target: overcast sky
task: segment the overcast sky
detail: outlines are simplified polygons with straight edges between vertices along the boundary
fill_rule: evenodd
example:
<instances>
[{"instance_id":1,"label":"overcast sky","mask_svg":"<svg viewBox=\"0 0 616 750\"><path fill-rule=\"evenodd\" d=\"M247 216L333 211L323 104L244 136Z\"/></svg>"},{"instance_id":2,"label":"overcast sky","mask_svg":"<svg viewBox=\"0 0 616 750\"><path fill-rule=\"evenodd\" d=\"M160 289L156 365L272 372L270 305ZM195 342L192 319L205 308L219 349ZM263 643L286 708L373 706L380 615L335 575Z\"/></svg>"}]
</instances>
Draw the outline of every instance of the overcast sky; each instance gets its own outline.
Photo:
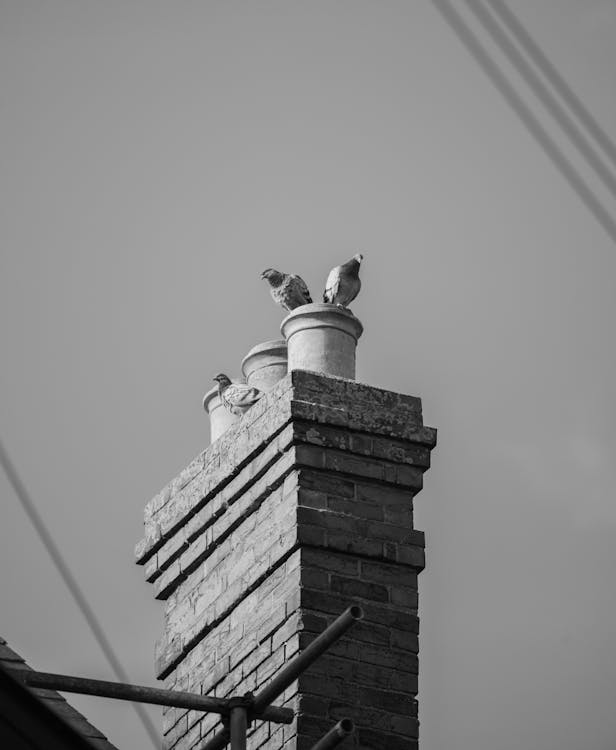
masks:
<instances>
[{"instance_id":1,"label":"overcast sky","mask_svg":"<svg viewBox=\"0 0 616 750\"><path fill-rule=\"evenodd\" d=\"M238 375L240 358L256 343L277 337L281 317L258 274L270 266L302 274L316 295L330 268L361 249L364 290L352 307L366 328L358 352L358 380L422 397L426 423L439 428L439 444L417 505L417 526L426 531L428 565L421 577L420 709L422 750L613 750L616 739L616 649L615 358L614 345L616 247L545 156L431 4L420 0L316 1L0 0L0 189L2 366L0 372L0 432L36 503L135 683L154 684L153 655L163 611L133 560L145 503L207 444L208 427L200 399L219 370ZM43 550L4 476L0 476L0 633L38 669L110 679L111 672ZM616 3L612 0L511 0L511 6L608 133L616 135ZM97 698L72 700L122 750L151 747L131 709ZM567 151L614 216L616 208L587 169Z\"/></svg>"}]
</instances>

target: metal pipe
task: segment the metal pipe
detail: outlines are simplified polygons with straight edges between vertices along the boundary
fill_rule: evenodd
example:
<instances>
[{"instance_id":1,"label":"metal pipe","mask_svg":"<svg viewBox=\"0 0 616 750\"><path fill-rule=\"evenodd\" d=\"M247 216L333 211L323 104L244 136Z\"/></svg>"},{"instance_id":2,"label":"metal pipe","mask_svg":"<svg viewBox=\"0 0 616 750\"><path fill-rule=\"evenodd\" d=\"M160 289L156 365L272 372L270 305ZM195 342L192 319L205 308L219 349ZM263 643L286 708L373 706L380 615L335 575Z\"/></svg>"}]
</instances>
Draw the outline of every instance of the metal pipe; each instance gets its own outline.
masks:
<instances>
[{"instance_id":1,"label":"metal pipe","mask_svg":"<svg viewBox=\"0 0 616 750\"><path fill-rule=\"evenodd\" d=\"M356 622L362 619L364 615L362 608L356 604L346 610L299 654L280 670L270 683L255 696L253 704L253 712L258 715L290 685L307 668L335 642Z\"/></svg>"},{"instance_id":2,"label":"metal pipe","mask_svg":"<svg viewBox=\"0 0 616 750\"><path fill-rule=\"evenodd\" d=\"M343 740L354 732L354 724L352 720L348 718L343 718L312 747L311 750L330 750L330 749L338 746Z\"/></svg>"},{"instance_id":3,"label":"metal pipe","mask_svg":"<svg viewBox=\"0 0 616 750\"><path fill-rule=\"evenodd\" d=\"M247 715L248 707L247 701L243 699L231 699L230 703L231 707L230 712L230 723L229 727L230 731L231 750L246 750L248 721Z\"/></svg>"},{"instance_id":4,"label":"metal pipe","mask_svg":"<svg viewBox=\"0 0 616 750\"><path fill-rule=\"evenodd\" d=\"M230 713L229 700L185 692L85 678L26 670L12 670L11 674L31 687L53 689L65 692L99 696L114 699L191 709L199 711L217 713L227 717ZM294 716L292 709L270 706L256 715L260 719L287 724L292 723Z\"/></svg>"},{"instance_id":5,"label":"metal pipe","mask_svg":"<svg viewBox=\"0 0 616 750\"><path fill-rule=\"evenodd\" d=\"M201 750L224 750L229 742L230 740L230 731L226 728L216 734L203 746L202 746Z\"/></svg>"}]
</instances>

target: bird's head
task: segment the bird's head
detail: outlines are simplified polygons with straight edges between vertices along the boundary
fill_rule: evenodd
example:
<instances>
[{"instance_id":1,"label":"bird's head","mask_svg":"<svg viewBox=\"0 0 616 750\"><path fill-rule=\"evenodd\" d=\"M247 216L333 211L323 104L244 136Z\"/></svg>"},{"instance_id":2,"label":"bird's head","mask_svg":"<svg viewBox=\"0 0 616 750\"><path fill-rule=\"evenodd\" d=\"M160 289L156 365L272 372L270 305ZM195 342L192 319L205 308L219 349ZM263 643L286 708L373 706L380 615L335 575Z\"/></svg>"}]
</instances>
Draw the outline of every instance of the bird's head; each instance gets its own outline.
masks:
<instances>
[{"instance_id":1,"label":"bird's head","mask_svg":"<svg viewBox=\"0 0 616 750\"><path fill-rule=\"evenodd\" d=\"M222 373L220 373L213 378L214 381L218 382L220 386L225 386L231 384L231 380L230 379L226 374Z\"/></svg>"},{"instance_id":2,"label":"bird's head","mask_svg":"<svg viewBox=\"0 0 616 750\"><path fill-rule=\"evenodd\" d=\"M269 268L261 273L261 279L267 280L270 284L270 285L275 287L278 286L282 283L284 276L282 273L272 268Z\"/></svg>"},{"instance_id":3,"label":"bird's head","mask_svg":"<svg viewBox=\"0 0 616 750\"><path fill-rule=\"evenodd\" d=\"M363 259L363 255L359 253L353 256L353 259L359 264L361 263Z\"/></svg>"}]
</instances>

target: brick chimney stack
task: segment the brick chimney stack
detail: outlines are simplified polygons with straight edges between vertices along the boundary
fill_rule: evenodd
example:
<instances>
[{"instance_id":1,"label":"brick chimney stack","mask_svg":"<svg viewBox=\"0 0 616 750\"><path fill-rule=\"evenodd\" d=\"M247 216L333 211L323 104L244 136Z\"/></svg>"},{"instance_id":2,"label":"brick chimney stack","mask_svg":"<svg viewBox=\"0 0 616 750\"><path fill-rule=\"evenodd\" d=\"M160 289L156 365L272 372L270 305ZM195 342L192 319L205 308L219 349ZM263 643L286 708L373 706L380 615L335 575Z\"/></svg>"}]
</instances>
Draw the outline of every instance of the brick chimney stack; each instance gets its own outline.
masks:
<instances>
[{"instance_id":1,"label":"brick chimney stack","mask_svg":"<svg viewBox=\"0 0 616 750\"><path fill-rule=\"evenodd\" d=\"M167 688L224 697L255 691L353 602L361 605L366 616L297 680L276 703L296 710L296 720L290 726L255 721L248 739L248 750L307 750L342 717L349 716L357 729L341 746L375 750L412 750L418 743L417 701L418 647L417 576L424 566L424 534L413 528L413 498L420 490L437 434L422 423L421 400L325 374L293 369L177 476L145 509L145 536L135 552L158 599L165 601L164 632L157 648L156 672ZM218 716L171 708L164 713L164 748L199 749L220 727ZM362 330L343 320L344 331L358 337ZM309 336L322 365L323 356L312 331ZM292 336L299 336L295 310L291 320Z\"/></svg>"}]
</instances>

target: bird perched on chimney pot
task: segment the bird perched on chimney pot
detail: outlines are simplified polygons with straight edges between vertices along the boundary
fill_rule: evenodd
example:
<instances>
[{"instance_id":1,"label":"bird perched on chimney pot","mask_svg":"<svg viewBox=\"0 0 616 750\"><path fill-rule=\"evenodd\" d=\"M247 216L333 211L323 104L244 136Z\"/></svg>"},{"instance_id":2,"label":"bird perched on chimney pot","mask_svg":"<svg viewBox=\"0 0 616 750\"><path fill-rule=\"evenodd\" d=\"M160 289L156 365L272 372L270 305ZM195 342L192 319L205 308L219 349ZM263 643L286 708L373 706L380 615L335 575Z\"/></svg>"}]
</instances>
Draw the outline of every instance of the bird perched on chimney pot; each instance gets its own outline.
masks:
<instances>
[{"instance_id":1,"label":"bird perched on chimney pot","mask_svg":"<svg viewBox=\"0 0 616 750\"><path fill-rule=\"evenodd\" d=\"M278 271L274 269L268 268L261 274L261 278L267 280L270 286L271 295L274 301L279 304L287 311L291 311L299 306L311 303L312 301L307 285L300 276L287 274Z\"/></svg>"},{"instance_id":2,"label":"bird perched on chimney pot","mask_svg":"<svg viewBox=\"0 0 616 750\"><path fill-rule=\"evenodd\" d=\"M247 384L233 383L227 375L221 373L212 379L218 382L218 393L224 407L233 414L237 415L241 415L261 398L263 394L260 390Z\"/></svg>"},{"instance_id":3,"label":"bird perched on chimney pot","mask_svg":"<svg viewBox=\"0 0 616 750\"><path fill-rule=\"evenodd\" d=\"M338 307L346 308L357 296L361 287L361 282L359 276L359 270L363 255L357 254L347 262L332 269L330 272L326 282L326 287L323 296L323 301L327 303L339 305Z\"/></svg>"}]
</instances>

